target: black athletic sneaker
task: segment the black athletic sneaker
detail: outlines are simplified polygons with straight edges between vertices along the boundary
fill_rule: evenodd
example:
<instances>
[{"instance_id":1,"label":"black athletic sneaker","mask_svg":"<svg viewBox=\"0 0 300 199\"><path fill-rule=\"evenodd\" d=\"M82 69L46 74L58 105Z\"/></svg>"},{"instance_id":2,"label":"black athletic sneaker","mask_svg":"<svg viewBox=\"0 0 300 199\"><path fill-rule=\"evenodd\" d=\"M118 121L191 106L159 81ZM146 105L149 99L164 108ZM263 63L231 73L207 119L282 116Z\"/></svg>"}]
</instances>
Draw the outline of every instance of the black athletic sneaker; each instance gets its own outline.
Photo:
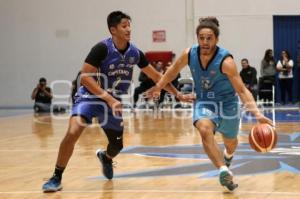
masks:
<instances>
[{"instance_id":1,"label":"black athletic sneaker","mask_svg":"<svg viewBox=\"0 0 300 199\"><path fill-rule=\"evenodd\" d=\"M54 192L58 191L62 189L61 182L61 180L56 176L51 177L43 186L42 189L44 192Z\"/></svg>"},{"instance_id":2,"label":"black athletic sneaker","mask_svg":"<svg viewBox=\"0 0 300 199\"><path fill-rule=\"evenodd\" d=\"M102 165L102 172L104 176L108 179L112 179L113 177L113 169L112 160L106 157L105 151L101 151L99 148L96 152L97 157L99 158L100 162Z\"/></svg>"}]
</instances>

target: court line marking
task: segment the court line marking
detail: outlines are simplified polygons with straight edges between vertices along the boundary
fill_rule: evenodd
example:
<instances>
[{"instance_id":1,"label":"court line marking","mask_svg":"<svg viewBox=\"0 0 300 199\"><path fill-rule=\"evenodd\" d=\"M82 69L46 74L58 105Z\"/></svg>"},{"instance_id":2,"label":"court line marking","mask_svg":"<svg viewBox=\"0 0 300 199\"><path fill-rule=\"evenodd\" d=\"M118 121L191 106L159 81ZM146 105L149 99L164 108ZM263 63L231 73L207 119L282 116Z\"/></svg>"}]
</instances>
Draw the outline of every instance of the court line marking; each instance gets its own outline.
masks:
<instances>
[{"instance_id":1,"label":"court line marking","mask_svg":"<svg viewBox=\"0 0 300 199\"><path fill-rule=\"evenodd\" d=\"M223 193L242 194L251 194L256 195L260 194L283 195L293 195L297 196L300 195L300 192L274 192L270 191L266 192L252 191L236 191L232 192L226 191L219 191L215 190L210 191L200 190L177 190L179 189L173 190L144 190L140 189L142 190L93 190L90 191L86 190L75 190L63 191L60 193L69 193L67 194L74 193L115 193L113 192L120 193L169 193ZM40 190L36 191L1 191L0 194L27 194L44 193Z\"/></svg>"}]
</instances>

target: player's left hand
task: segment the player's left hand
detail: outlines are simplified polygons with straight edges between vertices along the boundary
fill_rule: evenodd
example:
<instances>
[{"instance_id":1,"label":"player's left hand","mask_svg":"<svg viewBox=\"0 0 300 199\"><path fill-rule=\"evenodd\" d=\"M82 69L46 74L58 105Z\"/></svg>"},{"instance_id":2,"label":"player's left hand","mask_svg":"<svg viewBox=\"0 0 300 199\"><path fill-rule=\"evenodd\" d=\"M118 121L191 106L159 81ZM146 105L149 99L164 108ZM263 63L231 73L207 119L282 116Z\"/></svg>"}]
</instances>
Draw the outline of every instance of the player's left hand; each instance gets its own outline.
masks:
<instances>
[{"instance_id":1,"label":"player's left hand","mask_svg":"<svg viewBox=\"0 0 300 199\"><path fill-rule=\"evenodd\" d=\"M122 116L122 104L118 101L115 103L114 102L112 109L114 117L115 116Z\"/></svg>"},{"instance_id":2,"label":"player's left hand","mask_svg":"<svg viewBox=\"0 0 300 199\"><path fill-rule=\"evenodd\" d=\"M121 116L122 114L122 106L121 102L115 99L116 98L111 98L111 100L107 102L110 107L111 107L113 115L116 116Z\"/></svg>"}]
</instances>

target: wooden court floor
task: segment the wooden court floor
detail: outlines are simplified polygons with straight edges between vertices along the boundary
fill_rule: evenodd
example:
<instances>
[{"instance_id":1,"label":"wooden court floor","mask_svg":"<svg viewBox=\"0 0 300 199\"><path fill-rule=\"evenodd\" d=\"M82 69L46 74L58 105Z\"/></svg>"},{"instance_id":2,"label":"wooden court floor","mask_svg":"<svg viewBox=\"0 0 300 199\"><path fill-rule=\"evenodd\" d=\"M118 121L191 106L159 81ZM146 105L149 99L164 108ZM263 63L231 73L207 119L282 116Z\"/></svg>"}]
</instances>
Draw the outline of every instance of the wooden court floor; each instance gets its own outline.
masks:
<instances>
[{"instance_id":1,"label":"wooden court floor","mask_svg":"<svg viewBox=\"0 0 300 199\"><path fill-rule=\"evenodd\" d=\"M230 193L220 186L217 177L217 172L204 154L199 135L193 127L190 112L181 112L163 111L159 112L143 111L135 113L125 112L125 120L124 151L115 160L115 178L110 181L104 179L101 174L99 162L95 155L96 148L105 148L107 141L100 127L96 123L86 129L76 145L74 153L64 174L63 181L63 190L56 193L42 193L41 188L42 184L52 175L59 144L66 131L68 120L68 115L48 116L35 116L31 114L0 118L0 199L28 198L71 199L77 198L108 199L168 198L177 199L187 198L216 199L300 199L300 131L300 122L285 121L276 123L279 139L277 148L271 153L265 154L259 154L250 149L247 140L247 135L253 123L242 123L239 139L240 143L232 168L236 181L239 185L238 189ZM220 135L215 136L220 140Z\"/></svg>"}]
</instances>

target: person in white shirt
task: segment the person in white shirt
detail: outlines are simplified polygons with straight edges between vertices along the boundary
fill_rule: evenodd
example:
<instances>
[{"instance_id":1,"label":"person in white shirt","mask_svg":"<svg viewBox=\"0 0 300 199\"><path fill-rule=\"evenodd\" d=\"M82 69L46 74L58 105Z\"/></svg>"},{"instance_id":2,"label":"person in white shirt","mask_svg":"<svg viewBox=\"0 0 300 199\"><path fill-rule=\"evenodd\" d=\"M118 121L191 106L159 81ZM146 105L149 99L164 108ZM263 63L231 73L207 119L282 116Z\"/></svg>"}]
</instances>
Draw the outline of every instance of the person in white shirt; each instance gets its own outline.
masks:
<instances>
[{"instance_id":1,"label":"person in white shirt","mask_svg":"<svg viewBox=\"0 0 300 199\"><path fill-rule=\"evenodd\" d=\"M281 98L281 103L283 104L288 103L292 103L292 98L293 78L293 67L294 63L290 56L289 52L287 50L283 50L281 54L281 58L277 63L276 67L279 73L279 79ZM287 95L287 101L286 100L286 93Z\"/></svg>"}]
</instances>

